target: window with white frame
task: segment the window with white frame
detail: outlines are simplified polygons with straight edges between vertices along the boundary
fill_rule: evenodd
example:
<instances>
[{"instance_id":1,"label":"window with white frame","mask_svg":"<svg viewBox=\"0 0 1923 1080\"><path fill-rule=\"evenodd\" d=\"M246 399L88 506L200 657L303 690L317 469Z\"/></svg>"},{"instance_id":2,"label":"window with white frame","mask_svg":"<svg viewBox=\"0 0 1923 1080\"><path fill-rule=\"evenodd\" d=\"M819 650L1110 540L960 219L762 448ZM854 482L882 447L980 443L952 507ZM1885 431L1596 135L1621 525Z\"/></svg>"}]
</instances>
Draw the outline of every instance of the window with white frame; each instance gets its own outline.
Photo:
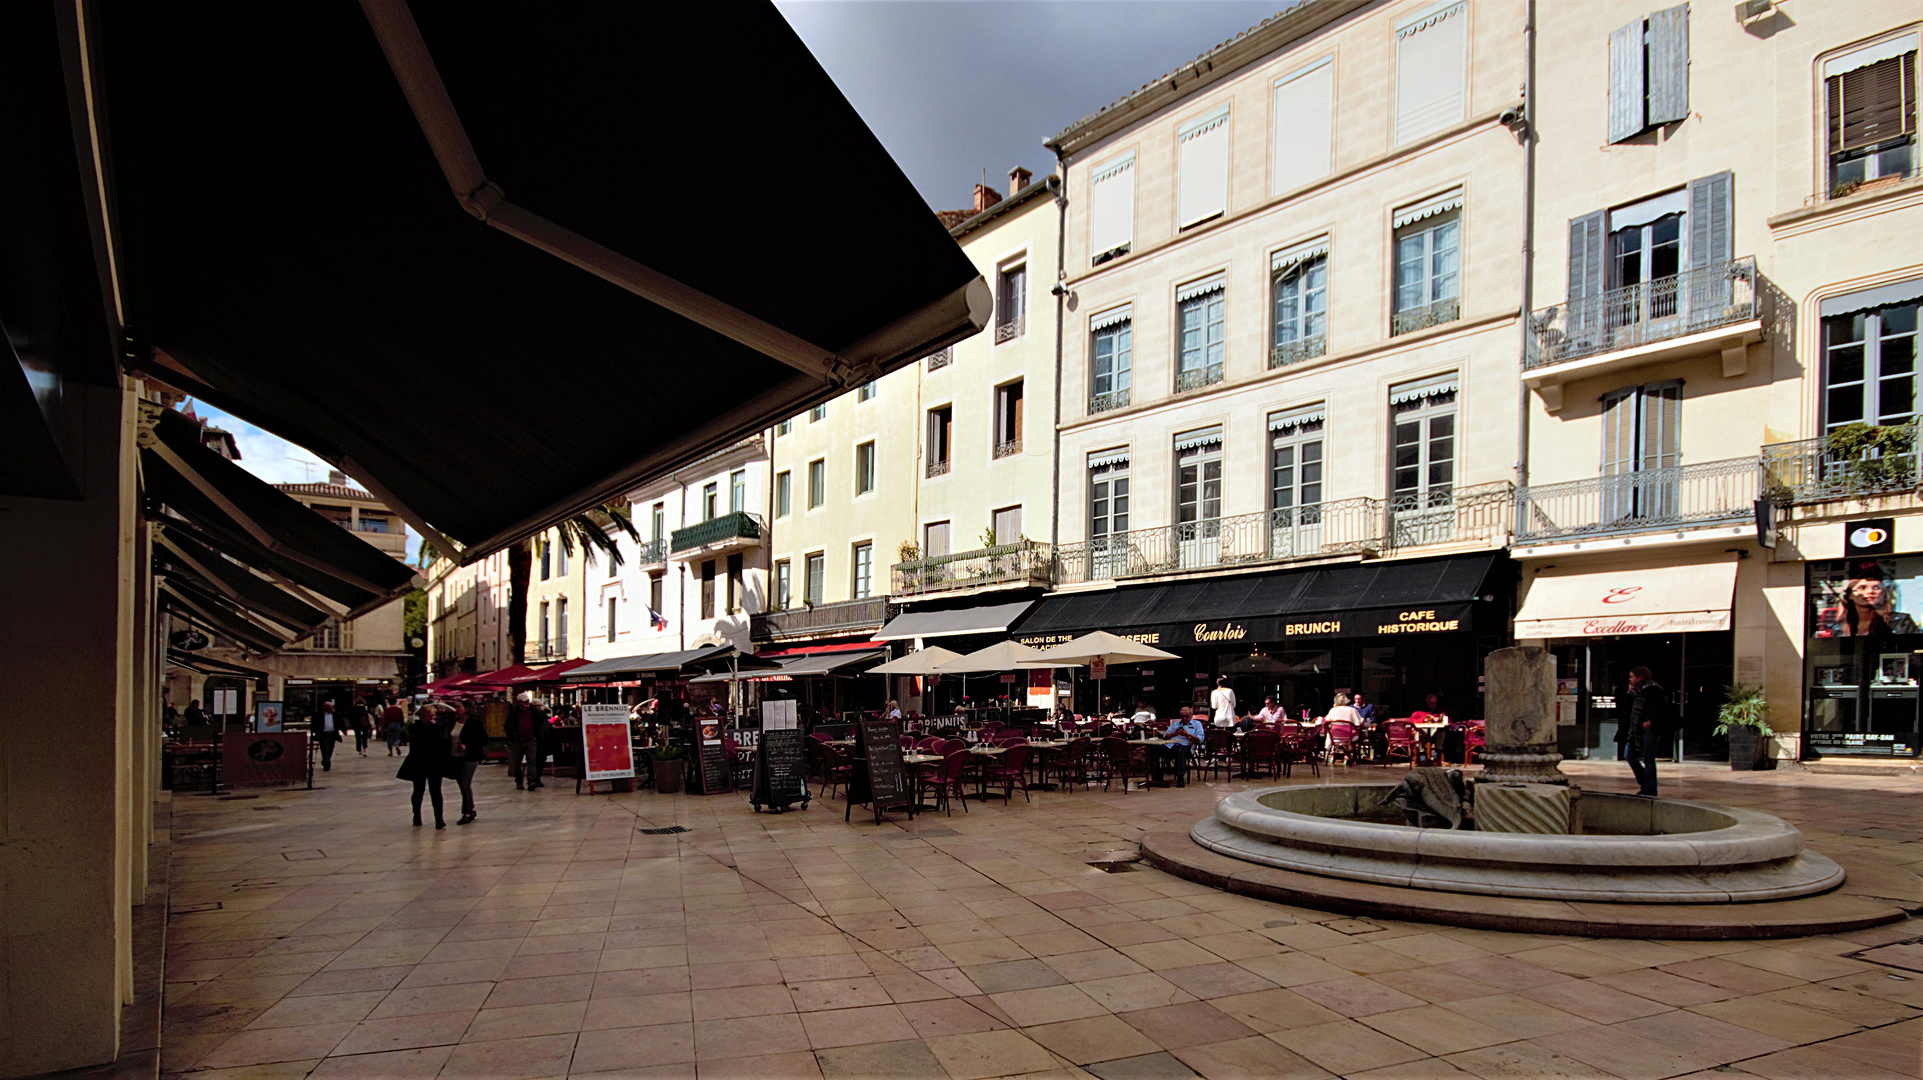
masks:
<instances>
[{"instance_id":1,"label":"window with white frame","mask_svg":"<svg viewBox=\"0 0 1923 1080\"><path fill-rule=\"evenodd\" d=\"M1829 196L1840 197L1870 187L1883 186L1915 173L1917 166L1917 63L1919 35L1915 31L1856 49L1823 62L1826 141L1829 160Z\"/></svg>"},{"instance_id":2,"label":"window with white frame","mask_svg":"<svg viewBox=\"0 0 1923 1080\"><path fill-rule=\"evenodd\" d=\"M951 524L948 520L924 524L923 557L929 559L944 557L952 553Z\"/></svg>"},{"instance_id":3,"label":"window with white frame","mask_svg":"<svg viewBox=\"0 0 1923 1080\"><path fill-rule=\"evenodd\" d=\"M1910 423L1917 415L1916 375L1919 306L1923 304L1923 277L1823 300L1820 304L1824 354L1823 426L1826 432L1851 423L1886 426Z\"/></svg>"},{"instance_id":4,"label":"window with white frame","mask_svg":"<svg viewBox=\"0 0 1923 1080\"><path fill-rule=\"evenodd\" d=\"M857 402L863 402L872 400L878 392L878 382L874 379L860 385L857 392Z\"/></svg>"},{"instance_id":5,"label":"window with white frame","mask_svg":"<svg viewBox=\"0 0 1923 1080\"><path fill-rule=\"evenodd\" d=\"M1092 454L1088 460L1088 559L1085 573L1088 580L1105 580L1127 573L1127 536L1130 526L1130 458L1127 449Z\"/></svg>"},{"instance_id":6,"label":"window with white frame","mask_svg":"<svg viewBox=\"0 0 1923 1080\"><path fill-rule=\"evenodd\" d=\"M994 510L991 515L991 529L995 545L1000 546L1018 543L1022 538L1022 520L1023 508L1018 505Z\"/></svg>"},{"instance_id":7,"label":"window with white frame","mask_svg":"<svg viewBox=\"0 0 1923 1080\"><path fill-rule=\"evenodd\" d=\"M1640 17L1609 34L1608 142L1615 143L1637 136L1652 128L1683 119L1689 115L1688 85L1689 51L1688 3Z\"/></svg>"},{"instance_id":8,"label":"window with white frame","mask_svg":"<svg viewBox=\"0 0 1923 1080\"><path fill-rule=\"evenodd\" d=\"M1455 372L1391 386L1389 403L1392 419L1391 478L1391 507L1398 545L1415 546L1446 541L1452 533L1456 448L1456 408L1459 385Z\"/></svg>"},{"instance_id":9,"label":"window with white frame","mask_svg":"<svg viewBox=\"0 0 1923 1080\"><path fill-rule=\"evenodd\" d=\"M1681 380L1668 380L1617 389L1603 396L1602 503L1603 522L1674 517L1677 509Z\"/></svg>"},{"instance_id":10,"label":"window with white frame","mask_svg":"<svg viewBox=\"0 0 1923 1080\"><path fill-rule=\"evenodd\" d=\"M1394 143L1400 146L1463 121L1465 114L1467 62L1468 0L1444 0L1402 21L1396 28L1396 69Z\"/></svg>"},{"instance_id":11,"label":"window with white frame","mask_svg":"<svg viewBox=\"0 0 1923 1080\"><path fill-rule=\"evenodd\" d=\"M876 476L876 444L872 440L857 445L854 454L855 469L854 482L854 494L858 496L871 493L875 490Z\"/></svg>"},{"instance_id":12,"label":"window with white frame","mask_svg":"<svg viewBox=\"0 0 1923 1080\"><path fill-rule=\"evenodd\" d=\"M817 459L808 464L808 509L812 510L821 507L825 502L825 459Z\"/></svg>"},{"instance_id":13,"label":"window with white frame","mask_svg":"<svg viewBox=\"0 0 1923 1080\"><path fill-rule=\"evenodd\" d=\"M790 560L779 560L774 566L774 584L773 609L779 611L788 609L791 601L792 580L791 579L792 569Z\"/></svg>"},{"instance_id":14,"label":"window with white frame","mask_svg":"<svg viewBox=\"0 0 1923 1080\"><path fill-rule=\"evenodd\" d=\"M1177 134L1177 229L1186 229L1227 213L1230 106L1224 104L1182 125Z\"/></svg>"},{"instance_id":15,"label":"window with white frame","mask_svg":"<svg viewBox=\"0 0 1923 1080\"><path fill-rule=\"evenodd\" d=\"M618 614L618 597L609 596L606 602L606 615L605 636L607 642L614 642L617 636Z\"/></svg>"},{"instance_id":16,"label":"window with white frame","mask_svg":"<svg viewBox=\"0 0 1923 1080\"><path fill-rule=\"evenodd\" d=\"M1321 549L1324 493L1324 447L1325 405L1318 403L1271 414L1268 423L1270 441L1269 468L1270 555L1277 558L1316 553Z\"/></svg>"},{"instance_id":17,"label":"window with white frame","mask_svg":"<svg viewBox=\"0 0 1923 1080\"><path fill-rule=\"evenodd\" d=\"M1177 355L1175 392L1179 393L1223 381L1225 374L1225 274L1218 275L1178 288L1176 295L1177 309Z\"/></svg>"},{"instance_id":18,"label":"window with white frame","mask_svg":"<svg viewBox=\"0 0 1923 1080\"><path fill-rule=\"evenodd\" d=\"M852 549L850 599L864 599L872 596L873 548L872 542L862 542L854 545Z\"/></svg>"},{"instance_id":19,"label":"window with white frame","mask_svg":"<svg viewBox=\"0 0 1923 1080\"><path fill-rule=\"evenodd\" d=\"M953 410L950 404L928 410L927 414L926 461L926 475L930 478L945 475L950 471L953 433Z\"/></svg>"},{"instance_id":20,"label":"window with white frame","mask_svg":"<svg viewBox=\"0 0 1923 1080\"><path fill-rule=\"evenodd\" d=\"M1215 565L1220 561L1223 463L1223 434L1220 425L1178 435L1174 439L1175 475L1175 541L1177 565L1185 569Z\"/></svg>"},{"instance_id":21,"label":"window with white frame","mask_svg":"<svg viewBox=\"0 0 1923 1080\"><path fill-rule=\"evenodd\" d=\"M664 594L665 582L665 573L656 572L649 575L649 615L651 628L661 632L667 628Z\"/></svg>"},{"instance_id":22,"label":"window with white frame","mask_svg":"<svg viewBox=\"0 0 1923 1080\"><path fill-rule=\"evenodd\" d=\"M550 602L543 601L539 607L539 651L542 656L550 655L551 639L551 619Z\"/></svg>"},{"instance_id":23,"label":"window with white frame","mask_svg":"<svg viewBox=\"0 0 1923 1080\"><path fill-rule=\"evenodd\" d=\"M1276 368L1321 356L1326 353L1328 305L1328 239L1324 237L1285 249L1272 256L1271 281L1272 303L1272 336L1269 367Z\"/></svg>"},{"instance_id":24,"label":"window with white frame","mask_svg":"<svg viewBox=\"0 0 1923 1080\"><path fill-rule=\"evenodd\" d=\"M792 495L792 475L790 470L784 470L776 474L775 481L775 517L785 517L791 513Z\"/></svg>"},{"instance_id":25,"label":"window with white frame","mask_svg":"<svg viewBox=\"0 0 1923 1080\"><path fill-rule=\"evenodd\" d=\"M780 421L776 427L776 436L785 436L792 433L793 425L793 420L791 418Z\"/></svg>"},{"instance_id":26,"label":"window with white frame","mask_svg":"<svg viewBox=\"0 0 1923 1080\"><path fill-rule=\"evenodd\" d=\"M993 457L1002 458L1021 453L1023 445L1024 405L1024 380L1018 380L996 387L995 396Z\"/></svg>"},{"instance_id":27,"label":"window with white frame","mask_svg":"<svg viewBox=\"0 0 1923 1080\"><path fill-rule=\"evenodd\" d=\"M1460 317L1460 266L1462 193L1461 188L1394 214L1392 221L1394 230L1395 288L1391 335L1406 333L1453 321Z\"/></svg>"},{"instance_id":28,"label":"window with white frame","mask_svg":"<svg viewBox=\"0 0 1923 1080\"><path fill-rule=\"evenodd\" d=\"M557 628L556 643L556 654L565 658L569 651L569 634L568 601L567 597L560 597L555 602Z\"/></svg>"},{"instance_id":29,"label":"window with white frame","mask_svg":"<svg viewBox=\"0 0 1923 1080\"><path fill-rule=\"evenodd\" d=\"M709 482L704 485L701 498L702 515L704 521L716 519L720 513L719 482Z\"/></svg>"},{"instance_id":30,"label":"window with white frame","mask_svg":"<svg viewBox=\"0 0 1923 1080\"><path fill-rule=\"evenodd\" d=\"M1089 242L1092 266L1129 254L1132 247L1134 205L1135 153L1131 152L1096 166L1090 172L1089 213Z\"/></svg>"},{"instance_id":31,"label":"window with white frame","mask_svg":"<svg viewBox=\"0 0 1923 1080\"><path fill-rule=\"evenodd\" d=\"M825 553L818 552L806 555L804 587L804 601L811 605L817 605L821 603L825 594Z\"/></svg>"},{"instance_id":32,"label":"window with white frame","mask_svg":"<svg viewBox=\"0 0 1923 1080\"><path fill-rule=\"evenodd\" d=\"M1325 57L1283 76L1274 83L1272 115L1273 125L1270 194L1279 195L1327 176L1331 172L1333 115L1333 57Z\"/></svg>"},{"instance_id":33,"label":"window with white frame","mask_svg":"<svg viewBox=\"0 0 1923 1080\"><path fill-rule=\"evenodd\" d=\"M999 344L1023 335L1025 329L1027 278L1025 263L1016 263L1000 269L998 273L995 320L995 341Z\"/></svg>"},{"instance_id":34,"label":"window with white frame","mask_svg":"<svg viewBox=\"0 0 1923 1080\"><path fill-rule=\"evenodd\" d=\"M1128 406L1130 402L1131 372L1131 333L1132 305L1125 305L1091 316L1091 383L1089 413L1094 414Z\"/></svg>"},{"instance_id":35,"label":"window with white frame","mask_svg":"<svg viewBox=\"0 0 1923 1080\"><path fill-rule=\"evenodd\" d=\"M827 415L828 407L826 404L815 406L810 412L810 422L813 423L819 422L825 419Z\"/></svg>"},{"instance_id":36,"label":"window with white frame","mask_svg":"<svg viewBox=\"0 0 1923 1080\"><path fill-rule=\"evenodd\" d=\"M738 513L745 512L747 508L747 471L744 469L731 472L729 479L729 509L731 513Z\"/></svg>"},{"instance_id":37,"label":"window with white frame","mask_svg":"<svg viewBox=\"0 0 1923 1080\"><path fill-rule=\"evenodd\" d=\"M569 574L570 543L564 542L556 545L555 557L556 565L556 575L563 578Z\"/></svg>"}]
</instances>

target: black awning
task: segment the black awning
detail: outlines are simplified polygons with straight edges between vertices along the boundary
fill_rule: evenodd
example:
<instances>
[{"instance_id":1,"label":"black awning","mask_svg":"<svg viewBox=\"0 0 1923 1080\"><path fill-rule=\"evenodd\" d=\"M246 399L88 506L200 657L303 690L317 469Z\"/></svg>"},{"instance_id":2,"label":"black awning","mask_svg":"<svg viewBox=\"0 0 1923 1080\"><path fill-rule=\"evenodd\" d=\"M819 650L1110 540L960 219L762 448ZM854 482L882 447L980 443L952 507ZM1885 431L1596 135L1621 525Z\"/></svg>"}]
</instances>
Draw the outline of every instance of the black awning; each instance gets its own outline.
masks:
<instances>
[{"instance_id":1,"label":"black awning","mask_svg":"<svg viewBox=\"0 0 1923 1080\"><path fill-rule=\"evenodd\" d=\"M1327 566L1243 576L1172 582L1046 597L1013 632L1014 639L1029 644L1052 644L1092 630L1106 630L1162 646L1280 641L1298 637L1353 637L1432 633L1471 629L1476 601L1501 553L1479 553L1435 559Z\"/></svg>"},{"instance_id":2,"label":"black awning","mask_svg":"<svg viewBox=\"0 0 1923 1080\"><path fill-rule=\"evenodd\" d=\"M403 89L361 4L278 6L270 19L239 3L152 3L98 8L101 78L126 255L121 266L137 348L158 347L158 374L341 465L402 513L466 545L471 560L978 330L988 315L979 274L772 4L549 4L487 18L452 0L416 0L412 14L455 116L490 184L470 205L501 196L557 229L717 300L720 307L848 362L825 377L770 358L783 350L699 323L518 238L504 212L479 221L464 210ZM609 416L608 401L633 402L634 416Z\"/></svg>"},{"instance_id":3,"label":"black awning","mask_svg":"<svg viewBox=\"0 0 1923 1080\"><path fill-rule=\"evenodd\" d=\"M294 640L294 636L263 627L220 597L187 580L174 578L159 580L156 598L161 608L207 631L233 639L254 652L263 654L275 652Z\"/></svg>"},{"instance_id":4,"label":"black awning","mask_svg":"<svg viewBox=\"0 0 1923 1080\"><path fill-rule=\"evenodd\" d=\"M226 558L177 525L162 521L156 541L155 564L157 572L167 575L184 574L201 583L210 591L221 593L229 602L289 627L307 632L327 621L330 613L307 602Z\"/></svg>"},{"instance_id":5,"label":"black awning","mask_svg":"<svg viewBox=\"0 0 1923 1080\"><path fill-rule=\"evenodd\" d=\"M169 661L211 675L263 679L270 674L263 669L205 656L170 647L167 654Z\"/></svg>"},{"instance_id":6,"label":"black awning","mask_svg":"<svg viewBox=\"0 0 1923 1080\"><path fill-rule=\"evenodd\" d=\"M176 413L162 409L154 419L151 438L141 450L143 484L147 500L179 515L194 527L192 534L171 520L166 523L191 538L345 606L349 617L374 608L412 587L416 576L411 568L368 544L201 444L195 425Z\"/></svg>"},{"instance_id":7,"label":"black awning","mask_svg":"<svg viewBox=\"0 0 1923 1080\"><path fill-rule=\"evenodd\" d=\"M781 666L775 659L739 653L731 645L708 645L693 649L605 659L575 668L559 675L562 684L616 681L643 676L673 676L688 672L704 672L735 670L775 670Z\"/></svg>"}]
</instances>

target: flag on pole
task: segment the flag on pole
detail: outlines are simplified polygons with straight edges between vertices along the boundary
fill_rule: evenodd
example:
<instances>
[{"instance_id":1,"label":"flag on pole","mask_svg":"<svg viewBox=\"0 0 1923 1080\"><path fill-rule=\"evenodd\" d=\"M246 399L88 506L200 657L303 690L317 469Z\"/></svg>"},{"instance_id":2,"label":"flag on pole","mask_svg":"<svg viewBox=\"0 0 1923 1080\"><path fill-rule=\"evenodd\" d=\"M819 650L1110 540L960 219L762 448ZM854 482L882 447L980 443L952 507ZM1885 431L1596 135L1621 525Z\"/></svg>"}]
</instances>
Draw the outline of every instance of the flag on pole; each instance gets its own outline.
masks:
<instances>
[{"instance_id":1,"label":"flag on pole","mask_svg":"<svg viewBox=\"0 0 1923 1080\"><path fill-rule=\"evenodd\" d=\"M657 631L665 631L668 626L668 622L664 616L650 606L648 609L651 627Z\"/></svg>"}]
</instances>

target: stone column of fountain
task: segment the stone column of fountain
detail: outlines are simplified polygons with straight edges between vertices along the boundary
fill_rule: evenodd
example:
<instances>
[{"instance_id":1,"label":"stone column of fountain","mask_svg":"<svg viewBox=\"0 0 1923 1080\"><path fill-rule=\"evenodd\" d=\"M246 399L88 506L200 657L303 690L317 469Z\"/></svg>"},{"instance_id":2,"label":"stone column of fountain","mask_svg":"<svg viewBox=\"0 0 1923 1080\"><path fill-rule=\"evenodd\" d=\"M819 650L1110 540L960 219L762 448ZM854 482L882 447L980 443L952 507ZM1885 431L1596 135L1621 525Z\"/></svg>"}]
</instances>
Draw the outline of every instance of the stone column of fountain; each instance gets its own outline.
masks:
<instances>
[{"instance_id":1,"label":"stone column of fountain","mask_svg":"<svg viewBox=\"0 0 1923 1080\"><path fill-rule=\"evenodd\" d=\"M1532 647L1513 647L1493 651L1485 660L1486 741L1480 757L1485 770L1475 783L1476 828L1488 832L1569 833L1573 800L1579 793L1559 769L1555 705L1555 659L1545 650Z\"/></svg>"}]
</instances>

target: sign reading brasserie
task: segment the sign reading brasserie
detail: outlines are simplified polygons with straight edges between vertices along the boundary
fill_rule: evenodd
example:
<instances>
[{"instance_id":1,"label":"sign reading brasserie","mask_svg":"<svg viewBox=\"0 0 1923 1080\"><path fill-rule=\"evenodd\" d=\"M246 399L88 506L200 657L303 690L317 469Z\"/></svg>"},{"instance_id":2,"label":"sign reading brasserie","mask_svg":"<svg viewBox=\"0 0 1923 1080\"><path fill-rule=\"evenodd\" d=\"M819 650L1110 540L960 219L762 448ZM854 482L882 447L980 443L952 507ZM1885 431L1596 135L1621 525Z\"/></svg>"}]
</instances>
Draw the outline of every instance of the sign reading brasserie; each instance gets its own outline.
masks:
<instances>
[{"instance_id":1,"label":"sign reading brasserie","mask_svg":"<svg viewBox=\"0 0 1923 1080\"><path fill-rule=\"evenodd\" d=\"M1472 628L1471 603L1461 602L1421 607L1378 609L1364 611L1305 615L1297 614L1171 624L1117 634L1128 640L1159 647L1272 641L1308 637L1368 637L1462 631ZM1016 637L1022 644L1045 647L1069 640L1076 635L1051 633Z\"/></svg>"}]
</instances>

